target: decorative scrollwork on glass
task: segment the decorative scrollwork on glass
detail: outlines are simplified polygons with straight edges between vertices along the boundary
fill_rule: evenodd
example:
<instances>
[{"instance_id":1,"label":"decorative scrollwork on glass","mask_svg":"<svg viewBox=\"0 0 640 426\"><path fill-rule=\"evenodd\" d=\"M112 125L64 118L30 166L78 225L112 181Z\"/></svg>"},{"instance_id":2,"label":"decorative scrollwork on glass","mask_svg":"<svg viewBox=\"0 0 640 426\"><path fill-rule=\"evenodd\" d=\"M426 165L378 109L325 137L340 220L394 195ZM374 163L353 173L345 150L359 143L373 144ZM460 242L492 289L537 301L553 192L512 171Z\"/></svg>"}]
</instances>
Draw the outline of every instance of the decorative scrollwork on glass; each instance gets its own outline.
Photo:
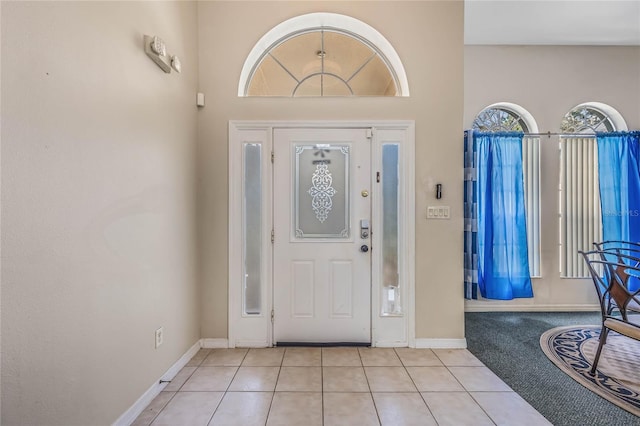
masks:
<instances>
[{"instance_id":1,"label":"decorative scrollwork on glass","mask_svg":"<svg viewBox=\"0 0 640 426\"><path fill-rule=\"evenodd\" d=\"M561 123L560 130L565 133L593 133L601 131L613 131L614 127L608 116L599 110L592 108L583 106L570 111L566 114Z\"/></svg>"},{"instance_id":2,"label":"decorative scrollwork on glass","mask_svg":"<svg viewBox=\"0 0 640 426\"><path fill-rule=\"evenodd\" d=\"M315 213L317 219L322 223L326 220L333 206L332 199L337 191L332 186L332 177L327 164L321 163L316 165L316 169L312 177L312 187L307 191L312 198L312 208Z\"/></svg>"},{"instance_id":3,"label":"decorative scrollwork on glass","mask_svg":"<svg viewBox=\"0 0 640 426\"><path fill-rule=\"evenodd\" d=\"M297 239L320 238L350 238L349 199L349 188L350 148L348 144L302 143L295 146L294 174L294 195L293 224L292 235Z\"/></svg>"},{"instance_id":4,"label":"decorative scrollwork on glass","mask_svg":"<svg viewBox=\"0 0 640 426\"><path fill-rule=\"evenodd\" d=\"M511 111L500 108L487 108L479 113L475 119L472 126L473 129L485 132L500 132L507 131L528 132L529 130L523 118Z\"/></svg>"}]
</instances>

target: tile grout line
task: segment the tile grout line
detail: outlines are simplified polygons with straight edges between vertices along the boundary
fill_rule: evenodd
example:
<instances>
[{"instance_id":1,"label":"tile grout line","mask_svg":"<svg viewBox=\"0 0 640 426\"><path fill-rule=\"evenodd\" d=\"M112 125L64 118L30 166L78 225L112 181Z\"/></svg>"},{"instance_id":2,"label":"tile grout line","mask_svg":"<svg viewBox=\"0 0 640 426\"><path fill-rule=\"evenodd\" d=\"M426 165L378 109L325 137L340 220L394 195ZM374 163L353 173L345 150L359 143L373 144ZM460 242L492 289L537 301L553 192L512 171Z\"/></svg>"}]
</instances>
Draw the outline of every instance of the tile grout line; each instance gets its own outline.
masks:
<instances>
[{"instance_id":1,"label":"tile grout line","mask_svg":"<svg viewBox=\"0 0 640 426\"><path fill-rule=\"evenodd\" d=\"M160 414L168 405L173 399L176 396L178 392L176 391L171 397L162 407L151 420L151 421L147 423L147 426L149 426L157 419ZM148 407L144 409L146 410ZM134 422L135 424L135 419Z\"/></svg>"},{"instance_id":2,"label":"tile grout line","mask_svg":"<svg viewBox=\"0 0 640 426\"><path fill-rule=\"evenodd\" d=\"M241 366L249 352L249 350L247 350L242 358L242 359L236 369L236 371L231 379L218 403L212 413L206 425L210 425L217 411L221 405L223 400L224 400L228 392L228 390L232 383L238 373Z\"/></svg>"},{"instance_id":3,"label":"tile grout line","mask_svg":"<svg viewBox=\"0 0 640 426\"><path fill-rule=\"evenodd\" d=\"M151 420L148 424L148 426L152 425L153 423L160 415L169 404L176 396L180 391L184 385L191 377L195 373L206 357L208 357L211 351L208 351L206 355L194 369L185 380L178 388L169 399ZM187 367L186 364L180 371ZM165 391L167 392L171 392L173 391ZM165 392L164 390L160 393Z\"/></svg>"},{"instance_id":4,"label":"tile grout line","mask_svg":"<svg viewBox=\"0 0 640 426\"><path fill-rule=\"evenodd\" d=\"M454 365L450 366L444 363L444 362L434 351L434 353L443 364L447 370L454 378L458 382L465 392L487 416L494 425L498 425L494 420L489 414L471 394L471 392L463 385L455 374L451 371L449 367L461 367ZM474 367L479 367L478 365Z\"/></svg>"},{"instance_id":5,"label":"tile grout line","mask_svg":"<svg viewBox=\"0 0 640 426\"><path fill-rule=\"evenodd\" d=\"M405 363L397 352L397 351L394 347L394 351L400 360L401 363L405 370L405 371L410 378L422 400L424 403L428 411L431 415L438 426L440 424L439 423L425 399L420 390L417 386L414 379L409 372ZM438 356L429 349L436 357Z\"/></svg>"},{"instance_id":6,"label":"tile grout line","mask_svg":"<svg viewBox=\"0 0 640 426\"><path fill-rule=\"evenodd\" d=\"M469 396L480 409L481 409L494 425L497 425L496 421L494 420L479 402L480 401L477 401L471 393L467 391L467 393Z\"/></svg>"},{"instance_id":7,"label":"tile grout line","mask_svg":"<svg viewBox=\"0 0 640 426\"><path fill-rule=\"evenodd\" d=\"M364 375L367 382L367 385L369 389L369 395L372 401L378 422L379 425L383 424L382 423L377 405L373 396L373 394L366 371L363 360L362 361L362 356L360 352L360 348L356 348L360 359L361 367L363 370Z\"/></svg>"},{"instance_id":8,"label":"tile grout line","mask_svg":"<svg viewBox=\"0 0 640 426\"><path fill-rule=\"evenodd\" d=\"M270 417L272 406L273 408L273 402L275 398L277 385L279 380L280 375L282 371L282 368L284 364L284 361L288 348L284 348L284 349L278 372L274 386L271 399L265 420L265 426L267 425L269 417Z\"/></svg>"}]
</instances>

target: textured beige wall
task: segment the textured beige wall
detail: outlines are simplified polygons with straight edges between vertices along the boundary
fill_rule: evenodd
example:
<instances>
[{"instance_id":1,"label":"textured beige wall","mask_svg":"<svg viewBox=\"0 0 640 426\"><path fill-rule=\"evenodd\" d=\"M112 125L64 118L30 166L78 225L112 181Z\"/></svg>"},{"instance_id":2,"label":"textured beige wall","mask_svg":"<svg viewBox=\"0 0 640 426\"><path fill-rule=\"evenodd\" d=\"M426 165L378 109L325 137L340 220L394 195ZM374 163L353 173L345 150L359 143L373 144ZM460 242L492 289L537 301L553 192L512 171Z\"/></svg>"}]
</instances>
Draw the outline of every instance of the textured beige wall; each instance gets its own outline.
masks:
<instances>
[{"instance_id":1,"label":"textured beige wall","mask_svg":"<svg viewBox=\"0 0 640 426\"><path fill-rule=\"evenodd\" d=\"M227 129L229 120L411 119L416 121L416 331L418 338L463 338L462 250L462 154L461 131L463 108L463 3L454 1L394 2L358 2L203 2L198 5L200 78L199 89L207 95L207 106L199 112L198 182L200 253L200 276L202 291L202 338L227 337L227 318L228 168ZM256 98L237 98L237 89L240 72L246 57L257 40L274 26L289 18L311 12L330 12L348 15L363 21L380 31L396 49L406 69L411 93L410 98L328 98L322 99ZM452 218L448 221L426 221L426 206L436 204L450 205ZM444 197L435 201L434 185L443 183Z\"/></svg>"},{"instance_id":2,"label":"textured beige wall","mask_svg":"<svg viewBox=\"0 0 640 426\"><path fill-rule=\"evenodd\" d=\"M195 174L197 58L196 5L192 3L138 2L2 2L2 242L2 425L110 425L200 338L195 257ZM183 74L165 74L143 53L142 34L159 34L183 61ZM154 350L154 329L164 325L164 345Z\"/></svg>"},{"instance_id":3,"label":"textured beige wall","mask_svg":"<svg viewBox=\"0 0 640 426\"><path fill-rule=\"evenodd\" d=\"M2 244L0 243L0 378L1 377L2 355L2 304L2 299L1 295L2 291ZM0 118L0 200L2 199L2 157L1 153L2 141L2 119ZM2 6L3 2L0 2L0 47L2 44ZM2 418L2 393L1 378L0 379L0 423ZM0 54L0 94L2 93L2 82L1 51ZM2 109L2 97L0 96L0 117L3 117L1 113ZM0 225L0 241L2 241L2 228ZM1 223L2 210L0 206L0 224Z\"/></svg>"},{"instance_id":4,"label":"textured beige wall","mask_svg":"<svg viewBox=\"0 0 640 426\"><path fill-rule=\"evenodd\" d=\"M562 118L572 107L585 102L594 101L609 104L622 114L630 129L640 129L640 47L553 46L465 46L464 91L464 126L469 129L476 114L488 105L498 102L511 102L522 106L534 116L541 132L559 132ZM544 137L541 144L541 210L542 278L533 280L534 298L509 301L466 301L467 309L573 310L595 307L596 300L590 280L559 279L558 230L558 202L559 160L557 136L550 139Z\"/></svg>"}]
</instances>

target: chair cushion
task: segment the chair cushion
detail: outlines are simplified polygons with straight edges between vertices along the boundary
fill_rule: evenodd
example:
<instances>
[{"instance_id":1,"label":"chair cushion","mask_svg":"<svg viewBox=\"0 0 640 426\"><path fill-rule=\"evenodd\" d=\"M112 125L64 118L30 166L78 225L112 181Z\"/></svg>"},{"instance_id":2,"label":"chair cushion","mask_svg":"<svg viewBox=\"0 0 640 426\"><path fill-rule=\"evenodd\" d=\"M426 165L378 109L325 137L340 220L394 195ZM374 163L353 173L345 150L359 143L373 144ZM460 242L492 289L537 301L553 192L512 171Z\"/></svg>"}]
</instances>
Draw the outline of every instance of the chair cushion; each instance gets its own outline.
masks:
<instances>
[{"instance_id":1,"label":"chair cushion","mask_svg":"<svg viewBox=\"0 0 640 426\"><path fill-rule=\"evenodd\" d=\"M628 337L638 340L640 340L640 327L628 322L612 318L607 318L604 322L604 326L609 329L617 332Z\"/></svg>"}]
</instances>

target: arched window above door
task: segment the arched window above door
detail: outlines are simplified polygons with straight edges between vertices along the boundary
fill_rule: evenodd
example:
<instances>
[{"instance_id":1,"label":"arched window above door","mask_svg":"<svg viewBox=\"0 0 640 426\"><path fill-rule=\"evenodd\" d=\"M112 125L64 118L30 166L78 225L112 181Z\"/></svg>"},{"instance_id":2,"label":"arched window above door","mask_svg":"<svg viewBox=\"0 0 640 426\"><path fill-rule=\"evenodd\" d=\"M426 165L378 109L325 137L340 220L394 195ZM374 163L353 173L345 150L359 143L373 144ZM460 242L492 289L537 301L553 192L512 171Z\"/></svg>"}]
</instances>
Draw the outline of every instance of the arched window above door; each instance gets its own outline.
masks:
<instances>
[{"instance_id":1,"label":"arched window above door","mask_svg":"<svg viewBox=\"0 0 640 426\"><path fill-rule=\"evenodd\" d=\"M409 96L409 91L405 70L396 52L388 41L378 31L361 21L344 15L328 13L314 13L296 17L279 24L262 37L249 54L242 69L238 90L238 97L251 96L305 97L313 96Z\"/></svg>"}]
</instances>

